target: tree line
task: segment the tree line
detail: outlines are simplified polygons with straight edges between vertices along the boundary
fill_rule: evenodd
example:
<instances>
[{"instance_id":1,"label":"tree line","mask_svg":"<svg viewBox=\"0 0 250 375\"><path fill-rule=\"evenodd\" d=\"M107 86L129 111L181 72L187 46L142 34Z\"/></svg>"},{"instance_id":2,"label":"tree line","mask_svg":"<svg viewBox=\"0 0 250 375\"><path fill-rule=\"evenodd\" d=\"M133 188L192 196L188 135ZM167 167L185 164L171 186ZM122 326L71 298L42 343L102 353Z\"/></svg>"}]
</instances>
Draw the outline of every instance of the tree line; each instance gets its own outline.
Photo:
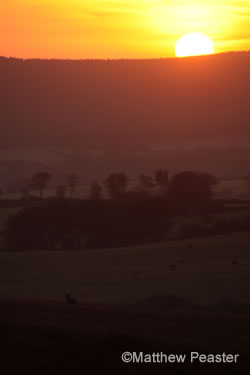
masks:
<instances>
[{"instance_id":1,"label":"tree line","mask_svg":"<svg viewBox=\"0 0 250 375\"><path fill-rule=\"evenodd\" d=\"M117 198L128 190L129 177L124 173L112 173L104 180L103 185L96 181L95 179L90 186L89 193L89 199L103 199L103 190L106 188L111 198ZM169 180L168 171L159 169L156 172L154 177L143 174L139 176L137 186L134 190L139 191L150 192L154 187L158 186L162 194L165 195ZM39 197L43 200L44 192L48 187L52 176L50 173L41 171L42 172L36 172L32 177L29 183L22 191L22 199L29 199L31 196L31 192L35 190L39 192ZM65 184L59 185L56 189L56 194L57 198L66 198L66 191L68 187L70 199L73 197L76 187L80 185L80 177L75 173L68 173L65 178Z\"/></svg>"},{"instance_id":2,"label":"tree line","mask_svg":"<svg viewBox=\"0 0 250 375\"><path fill-rule=\"evenodd\" d=\"M167 170L157 170L154 177L143 175L139 176L136 188L128 189L128 177L123 173L112 173L105 179L104 184L109 193L110 199L103 199L102 186L96 181L91 185L88 199L73 199L73 194L79 180L74 173L66 177L70 188L70 199L66 199L63 194L47 199L42 199L17 213L9 218L5 238L5 248L9 250L33 250L54 249L61 250L124 246L128 246L164 240L171 225L171 221L175 215L189 215L207 212L212 209L212 202L213 188L217 181L212 175L188 171L179 173L170 178ZM39 172L32 177L31 184L32 188L36 188L40 193L41 199L51 177L44 172ZM157 190L152 191L157 186Z\"/></svg>"},{"instance_id":3,"label":"tree line","mask_svg":"<svg viewBox=\"0 0 250 375\"><path fill-rule=\"evenodd\" d=\"M150 195L154 190L156 194L166 198L169 192L175 192L183 188L183 183L185 186L185 193L191 195L192 190L197 199L195 190L199 190L200 194L206 194L209 198L212 194L212 187L218 182L214 176L204 173L198 173L190 171L182 172L174 175L170 180L168 170L164 169L158 169L153 176L142 174L138 178L137 183L133 188L129 187L130 178L124 173L113 173L107 176L107 177L102 184L95 180L90 186L88 197L90 199L104 199L104 189L107 191L111 199L116 199L127 193L144 193L145 196ZM39 192L40 199L43 199L45 190L48 189L52 175L47 172L36 172L32 177L29 183L22 191L22 199L28 199L32 196L31 193L35 190ZM80 177L75 173L68 173L65 178L65 184L59 185L56 189L56 197L62 199L67 197L66 193L68 188L69 193L68 197L73 198L76 187L80 185Z\"/></svg>"}]
</instances>

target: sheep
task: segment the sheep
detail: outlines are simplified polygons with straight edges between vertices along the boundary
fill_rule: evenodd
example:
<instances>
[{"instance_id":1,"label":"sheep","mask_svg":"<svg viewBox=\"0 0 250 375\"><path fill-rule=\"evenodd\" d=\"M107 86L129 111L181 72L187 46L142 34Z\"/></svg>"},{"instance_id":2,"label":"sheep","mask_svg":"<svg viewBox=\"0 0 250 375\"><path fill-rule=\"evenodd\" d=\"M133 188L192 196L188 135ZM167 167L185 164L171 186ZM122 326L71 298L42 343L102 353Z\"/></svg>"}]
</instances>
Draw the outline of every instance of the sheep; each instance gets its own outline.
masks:
<instances>
[{"instance_id":1,"label":"sheep","mask_svg":"<svg viewBox=\"0 0 250 375\"><path fill-rule=\"evenodd\" d=\"M179 263L182 264L186 264L186 261L184 260L179 260Z\"/></svg>"},{"instance_id":2,"label":"sheep","mask_svg":"<svg viewBox=\"0 0 250 375\"><path fill-rule=\"evenodd\" d=\"M239 264L238 260L233 260L232 263L232 265L238 265Z\"/></svg>"},{"instance_id":3,"label":"sheep","mask_svg":"<svg viewBox=\"0 0 250 375\"><path fill-rule=\"evenodd\" d=\"M176 269L178 267L174 264L170 264L169 267L173 269Z\"/></svg>"}]
</instances>

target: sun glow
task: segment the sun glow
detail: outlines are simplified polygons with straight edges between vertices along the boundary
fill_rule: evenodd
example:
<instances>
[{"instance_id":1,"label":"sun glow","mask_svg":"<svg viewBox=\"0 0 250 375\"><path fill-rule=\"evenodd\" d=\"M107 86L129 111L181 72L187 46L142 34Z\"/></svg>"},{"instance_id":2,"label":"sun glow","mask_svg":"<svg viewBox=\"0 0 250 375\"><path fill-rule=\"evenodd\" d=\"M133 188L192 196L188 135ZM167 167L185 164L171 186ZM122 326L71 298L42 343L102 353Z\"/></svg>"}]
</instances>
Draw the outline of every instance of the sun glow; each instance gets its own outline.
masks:
<instances>
[{"instance_id":1,"label":"sun glow","mask_svg":"<svg viewBox=\"0 0 250 375\"><path fill-rule=\"evenodd\" d=\"M173 57L176 42L178 38L191 32L202 33L212 39L216 53L246 50L250 50L250 35L249 31L250 17L250 0L168 0L41 0L0 0L0 35L5 35L1 40L1 55L28 58L32 57L49 58L102 58L106 59L127 58L146 58Z\"/></svg>"},{"instance_id":2,"label":"sun glow","mask_svg":"<svg viewBox=\"0 0 250 375\"><path fill-rule=\"evenodd\" d=\"M214 52L214 48L212 40L207 36L201 33L192 33L182 36L177 42L175 48L175 53L177 57L182 57L193 56L204 55L213 54Z\"/></svg>"}]
</instances>

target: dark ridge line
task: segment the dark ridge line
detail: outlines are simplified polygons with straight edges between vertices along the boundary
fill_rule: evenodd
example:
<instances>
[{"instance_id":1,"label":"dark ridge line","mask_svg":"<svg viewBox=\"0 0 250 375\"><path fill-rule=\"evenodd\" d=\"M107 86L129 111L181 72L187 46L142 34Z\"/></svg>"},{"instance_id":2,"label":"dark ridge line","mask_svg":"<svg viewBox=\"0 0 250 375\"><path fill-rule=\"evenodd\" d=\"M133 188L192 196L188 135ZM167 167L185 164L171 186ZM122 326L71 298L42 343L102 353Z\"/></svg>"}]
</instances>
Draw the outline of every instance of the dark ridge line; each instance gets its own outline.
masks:
<instances>
[{"instance_id":1,"label":"dark ridge line","mask_svg":"<svg viewBox=\"0 0 250 375\"><path fill-rule=\"evenodd\" d=\"M147 62L170 61L185 61L187 60L223 57L235 55L250 55L250 50L244 50L240 51L230 51L218 53L203 55L181 57L166 57L144 58L108 58L98 59L94 58L80 59L73 59L67 58L69 59L55 58L20 58L12 56L7 57L5 56L0 56L0 64L2 61L13 62L68 62L72 63L77 62L75 63L84 62Z\"/></svg>"}]
</instances>

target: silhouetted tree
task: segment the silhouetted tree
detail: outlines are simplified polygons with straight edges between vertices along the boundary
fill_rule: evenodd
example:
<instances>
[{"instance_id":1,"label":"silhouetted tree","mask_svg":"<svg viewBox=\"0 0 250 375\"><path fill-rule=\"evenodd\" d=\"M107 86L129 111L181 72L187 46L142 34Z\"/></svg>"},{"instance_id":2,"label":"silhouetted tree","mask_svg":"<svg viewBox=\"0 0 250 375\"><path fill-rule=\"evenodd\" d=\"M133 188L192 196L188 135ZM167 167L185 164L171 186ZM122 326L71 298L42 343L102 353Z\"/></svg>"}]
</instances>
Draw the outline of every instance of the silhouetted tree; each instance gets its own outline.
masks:
<instances>
[{"instance_id":1,"label":"silhouetted tree","mask_svg":"<svg viewBox=\"0 0 250 375\"><path fill-rule=\"evenodd\" d=\"M43 204L25 208L15 214L10 216L7 222L4 245L7 250L39 250L60 249L64 250L88 248L96 248L118 246L125 246L163 240L170 226L166 200L158 197L154 197L146 200L128 199L125 203L123 199L97 200L46 200Z\"/></svg>"},{"instance_id":2,"label":"silhouetted tree","mask_svg":"<svg viewBox=\"0 0 250 375\"><path fill-rule=\"evenodd\" d=\"M36 172L33 176L30 182L29 186L31 189L38 190L40 194L40 197L42 200L43 196L43 192L46 187L47 187L48 183L51 178L51 176L49 173L45 172Z\"/></svg>"},{"instance_id":3,"label":"silhouetted tree","mask_svg":"<svg viewBox=\"0 0 250 375\"><path fill-rule=\"evenodd\" d=\"M66 176L66 181L68 186L70 190L70 195L71 199L73 198L73 194L76 187L79 183L80 180L78 175L75 173L71 173Z\"/></svg>"},{"instance_id":4,"label":"silhouetted tree","mask_svg":"<svg viewBox=\"0 0 250 375\"><path fill-rule=\"evenodd\" d=\"M169 175L168 170L166 170L158 169L155 174L155 180L159 187L160 187L161 193L164 196L166 196L167 192L167 190L169 182Z\"/></svg>"},{"instance_id":5,"label":"silhouetted tree","mask_svg":"<svg viewBox=\"0 0 250 375\"><path fill-rule=\"evenodd\" d=\"M146 192L150 192L151 189L155 186L153 178L150 176L144 175L140 175L139 178L139 186L140 190Z\"/></svg>"},{"instance_id":6,"label":"silhouetted tree","mask_svg":"<svg viewBox=\"0 0 250 375\"><path fill-rule=\"evenodd\" d=\"M89 199L94 200L98 200L102 199L102 187L97 181L93 181L93 183L91 185L89 195Z\"/></svg>"},{"instance_id":7,"label":"silhouetted tree","mask_svg":"<svg viewBox=\"0 0 250 375\"><path fill-rule=\"evenodd\" d=\"M169 199L172 205L180 211L182 212L189 213L193 211L202 211L208 208L213 194L213 187L217 182L216 178L210 174L202 173L198 173L190 171L186 171L177 174L173 176L170 182L169 189Z\"/></svg>"},{"instance_id":8,"label":"silhouetted tree","mask_svg":"<svg viewBox=\"0 0 250 375\"><path fill-rule=\"evenodd\" d=\"M105 181L105 184L112 199L113 198L117 198L122 194L126 192L126 191L128 180L127 176L123 173L112 173L114 174L110 174Z\"/></svg>"}]
</instances>

